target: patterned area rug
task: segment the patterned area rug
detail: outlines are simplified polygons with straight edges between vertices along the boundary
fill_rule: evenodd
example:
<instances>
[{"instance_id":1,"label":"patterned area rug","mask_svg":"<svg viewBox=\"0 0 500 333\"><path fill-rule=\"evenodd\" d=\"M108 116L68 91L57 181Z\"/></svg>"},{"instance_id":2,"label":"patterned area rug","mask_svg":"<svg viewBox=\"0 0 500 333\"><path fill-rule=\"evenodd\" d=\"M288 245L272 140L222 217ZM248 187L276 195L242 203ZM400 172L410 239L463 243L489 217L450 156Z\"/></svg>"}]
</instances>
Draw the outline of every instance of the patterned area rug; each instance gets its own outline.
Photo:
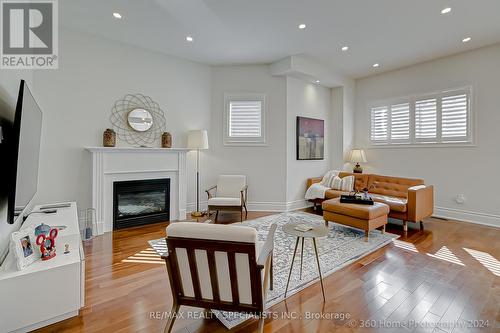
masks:
<instances>
[{"instance_id":1,"label":"patterned area rug","mask_svg":"<svg viewBox=\"0 0 500 333\"><path fill-rule=\"evenodd\" d=\"M358 259L384 246L400 236L388 233L383 234L377 230L370 233L368 242L364 242L364 231L329 222L330 231L327 237L317 239L318 250L323 278ZM324 221L321 216L303 212L291 212L272 215L240 223L257 229L259 241L265 241L270 225L276 222L277 226L274 242L274 289L268 292L266 308L273 306L283 300L289 271L294 249L296 238L283 232L282 226L292 220L314 225L323 225ZM300 243L298 247L290 282L287 298L292 295L317 282L319 277L314 251L311 239L305 239L302 279L299 278L300 255ZM214 310L212 311L225 326L230 329L253 317L245 314ZM166 243L164 239L149 241L150 245L161 255L167 251ZM325 295L328 299L328 289L325 289ZM318 293L322 293L318 284Z\"/></svg>"}]
</instances>

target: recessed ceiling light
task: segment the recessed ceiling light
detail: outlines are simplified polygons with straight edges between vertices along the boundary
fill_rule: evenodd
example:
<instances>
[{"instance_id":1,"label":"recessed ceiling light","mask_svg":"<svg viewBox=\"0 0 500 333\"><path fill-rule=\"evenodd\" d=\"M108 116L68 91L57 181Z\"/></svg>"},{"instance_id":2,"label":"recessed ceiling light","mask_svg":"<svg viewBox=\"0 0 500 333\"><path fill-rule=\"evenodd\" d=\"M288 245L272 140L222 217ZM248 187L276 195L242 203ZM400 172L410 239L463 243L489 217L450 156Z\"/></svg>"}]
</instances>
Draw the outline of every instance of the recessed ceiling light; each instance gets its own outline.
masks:
<instances>
[{"instance_id":1,"label":"recessed ceiling light","mask_svg":"<svg viewBox=\"0 0 500 333\"><path fill-rule=\"evenodd\" d=\"M320 83L320 80L317 80L314 82L319 83Z\"/></svg>"},{"instance_id":2,"label":"recessed ceiling light","mask_svg":"<svg viewBox=\"0 0 500 333\"><path fill-rule=\"evenodd\" d=\"M350 48L348 46L344 46L340 49L343 51L346 51Z\"/></svg>"},{"instance_id":3,"label":"recessed ceiling light","mask_svg":"<svg viewBox=\"0 0 500 333\"><path fill-rule=\"evenodd\" d=\"M193 42L193 37L189 36L187 36L186 39L186 41L191 42Z\"/></svg>"},{"instance_id":4,"label":"recessed ceiling light","mask_svg":"<svg viewBox=\"0 0 500 333\"><path fill-rule=\"evenodd\" d=\"M378 63L376 63L372 65L372 67L377 68L381 65Z\"/></svg>"},{"instance_id":5,"label":"recessed ceiling light","mask_svg":"<svg viewBox=\"0 0 500 333\"><path fill-rule=\"evenodd\" d=\"M451 7L446 7L448 8L445 8L441 10L441 14L447 14L451 12Z\"/></svg>"},{"instance_id":6,"label":"recessed ceiling light","mask_svg":"<svg viewBox=\"0 0 500 333\"><path fill-rule=\"evenodd\" d=\"M306 28L306 24L299 24L298 28L301 29L305 29Z\"/></svg>"},{"instance_id":7,"label":"recessed ceiling light","mask_svg":"<svg viewBox=\"0 0 500 333\"><path fill-rule=\"evenodd\" d=\"M115 18L120 19L122 18L122 15L120 13L116 12L114 12L113 15Z\"/></svg>"},{"instance_id":8,"label":"recessed ceiling light","mask_svg":"<svg viewBox=\"0 0 500 333\"><path fill-rule=\"evenodd\" d=\"M467 37L463 39L463 40L461 41L465 43L470 41L471 39L471 37Z\"/></svg>"}]
</instances>

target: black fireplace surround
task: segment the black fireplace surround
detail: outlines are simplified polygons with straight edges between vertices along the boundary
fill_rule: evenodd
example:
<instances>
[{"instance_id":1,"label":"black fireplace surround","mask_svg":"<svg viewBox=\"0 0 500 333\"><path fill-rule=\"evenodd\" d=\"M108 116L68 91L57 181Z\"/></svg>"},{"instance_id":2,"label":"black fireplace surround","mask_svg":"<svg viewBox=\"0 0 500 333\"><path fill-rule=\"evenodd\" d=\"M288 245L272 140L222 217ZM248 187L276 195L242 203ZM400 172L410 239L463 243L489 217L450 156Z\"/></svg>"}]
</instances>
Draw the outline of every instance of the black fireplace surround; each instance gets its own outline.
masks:
<instances>
[{"instance_id":1,"label":"black fireplace surround","mask_svg":"<svg viewBox=\"0 0 500 333\"><path fill-rule=\"evenodd\" d=\"M120 181L113 183L113 228L118 229L160 222L164 222L169 220L170 204L170 179L149 179L145 180Z\"/></svg>"}]
</instances>

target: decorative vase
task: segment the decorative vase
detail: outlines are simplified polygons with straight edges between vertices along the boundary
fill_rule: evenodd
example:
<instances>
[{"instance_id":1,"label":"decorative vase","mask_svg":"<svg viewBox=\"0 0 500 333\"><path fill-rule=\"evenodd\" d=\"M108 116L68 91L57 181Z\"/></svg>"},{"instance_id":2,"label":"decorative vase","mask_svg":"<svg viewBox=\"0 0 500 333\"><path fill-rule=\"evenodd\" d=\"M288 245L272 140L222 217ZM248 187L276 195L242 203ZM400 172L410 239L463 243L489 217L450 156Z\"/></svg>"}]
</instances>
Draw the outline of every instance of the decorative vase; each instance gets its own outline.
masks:
<instances>
[{"instance_id":1,"label":"decorative vase","mask_svg":"<svg viewBox=\"0 0 500 333\"><path fill-rule=\"evenodd\" d=\"M109 128L105 130L103 134L103 146L106 147L115 147L116 143L116 134L114 130Z\"/></svg>"},{"instance_id":2,"label":"decorative vase","mask_svg":"<svg viewBox=\"0 0 500 333\"><path fill-rule=\"evenodd\" d=\"M172 137L170 133L168 132L164 132L162 135L161 140L162 144L162 148L171 148L172 146Z\"/></svg>"}]
</instances>

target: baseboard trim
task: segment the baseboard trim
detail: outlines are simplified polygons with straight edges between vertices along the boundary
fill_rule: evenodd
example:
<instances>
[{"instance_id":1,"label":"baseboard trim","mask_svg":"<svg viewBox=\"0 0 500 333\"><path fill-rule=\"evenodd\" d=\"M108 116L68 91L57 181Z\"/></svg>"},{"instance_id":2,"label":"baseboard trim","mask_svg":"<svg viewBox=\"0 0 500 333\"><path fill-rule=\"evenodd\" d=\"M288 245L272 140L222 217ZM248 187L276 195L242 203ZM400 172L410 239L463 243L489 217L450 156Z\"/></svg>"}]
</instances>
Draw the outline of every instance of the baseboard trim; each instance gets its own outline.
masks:
<instances>
[{"instance_id":1,"label":"baseboard trim","mask_svg":"<svg viewBox=\"0 0 500 333\"><path fill-rule=\"evenodd\" d=\"M496 215L492 214L476 212L444 207L435 206L433 216L461 221L471 223L489 226L500 228L500 215Z\"/></svg>"},{"instance_id":2,"label":"baseboard trim","mask_svg":"<svg viewBox=\"0 0 500 333\"><path fill-rule=\"evenodd\" d=\"M189 213L196 211L196 202L190 202L192 203L187 203L187 207L186 211ZM201 212L202 211L206 211L207 209L207 201L203 201L199 203Z\"/></svg>"},{"instance_id":3,"label":"baseboard trim","mask_svg":"<svg viewBox=\"0 0 500 333\"><path fill-rule=\"evenodd\" d=\"M435 206L434 211L434 217L443 218L456 220L471 223L495 227L500 228L500 215L469 211L451 208ZM312 204L303 198L302 200L298 200L286 202L248 202L247 207L249 211L283 212L292 211L306 208L312 206ZM188 212L193 212L196 208L196 203L188 203L187 208ZM207 201L204 201L200 203L200 210L207 210Z\"/></svg>"},{"instance_id":4,"label":"baseboard trim","mask_svg":"<svg viewBox=\"0 0 500 333\"><path fill-rule=\"evenodd\" d=\"M307 200L303 199L300 200L290 201L286 203L286 211L292 211L306 208L314 206L313 205L313 204Z\"/></svg>"},{"instance_id":5,"label":"baseboard trim","mask_svg":"<svg viewBox=\"0 0 500 333\"><path fill-rule=\"evenodd\" d=\"M247 207L249 211L256 211L275 212L282 212L286 211L286 203L284 202L247 202Z\"/></svg>"}]
</instances>

